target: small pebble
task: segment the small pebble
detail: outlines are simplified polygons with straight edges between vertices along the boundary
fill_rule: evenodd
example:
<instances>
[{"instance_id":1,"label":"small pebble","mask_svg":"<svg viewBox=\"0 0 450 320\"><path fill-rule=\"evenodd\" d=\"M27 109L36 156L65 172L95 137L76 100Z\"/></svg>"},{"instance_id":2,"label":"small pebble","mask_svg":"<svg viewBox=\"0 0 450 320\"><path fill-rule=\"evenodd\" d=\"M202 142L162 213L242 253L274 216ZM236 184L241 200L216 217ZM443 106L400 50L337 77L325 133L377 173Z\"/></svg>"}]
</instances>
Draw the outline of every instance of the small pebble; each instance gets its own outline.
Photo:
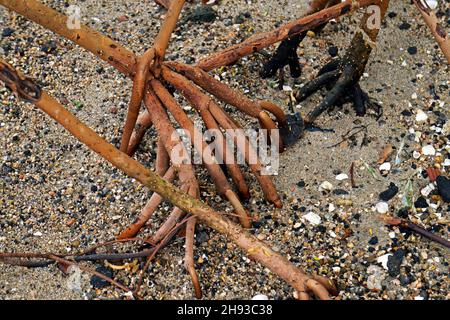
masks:
<instances>
[{"instance_id":1,"label":"small pebble","mask_svg":"<svg viewBox=\"0 0 450 320\"><path fill-rule=\"evenodd\" d=\"M335 177L337 179L335 180L341 181L345 180L349 178L347 174L341 173L343 174L340 174Z\"/></svg>"},{"instance_id":2,"label":"small pebble","mask_svg":"<svg viewBox=\"0 0 450 320\"><path fill-rule=\"evenodd\" d=\"M386 163L381 164L379 168L380 171L390 171L391 169L391 164L388 162L384 162Z\"/></svg>"},{"instance_id":3,"label":"small pebble","mask_svg":"<svg viewBox=\"0 0 450 320\"><path fill-rule=\"evenodd\" d=\"M427 121L428 117L428 115L423 111L419 109L420 110L417 110L415 119L417 123L418 122L423 122Z\"/></svg>"},{"instance_id":4,"label":"small pebble","mask_svg":"<svg viewBox=\"0 0 450 320\"><path fill-rule=\"evenodd\" d=\"M390 254L386 254L381 256L377 258L377 262L381 264L384 269L388 270L388 266L387 266L390 255L391 256L393 255L389 253Z\"/></svg>"},{"instance_id":5,"label":"small pebble","mask_svg":"<svg viewBox=\"0 0 450 320\"><path fill-rule=\"evenodd\" d=\"M413 46L411 48L410 46L407 50L407 52L411 55L415 55L417 52L417 47Z\"/></svg>"},{"instance_id":6,"label":"small pebble","mask_svg":"<svg viewBox=\"0 0 450 320\"><path fill-rule=\"evenodd\" d=\"M324 181L319 187L319 191L331 191L333 189L333 185L329 182L328 181Z\"/></svg>"},{"instance_id":7,"label":"small pebble","mask_svg":"<svg viewBox=\"0 0 450 320\"><path fill-rule=\"evenodd\" d=\"M435 188L433 184L428 184L427 186L421 189L421 192L422 196L427 197L430 195L430 194Z\"/></svg>"},{"instance_id":8,"label":"small pebble","mask_svg":"<svg viewBox=\"0 0 450 320\"><path fill-rule=\"evenodd\" d=\"M387 203L383 201L376 203L376 209L378 213L383 214L387 213L389 211L389 207L388 203Z\"/></svg>"},{"instance_id":9,"label":"small pebble","mask_svg":"<svg viewBox=\"0 0 450 320\"><path fill-rule=\"evenodd\" d=\"M386 202L390 200L398 193L399 189L395 184L391 182L387 190L384 191L380 193L379 197L382 201Z\"/></svg>"},{"instance_id":10,"label":"small pebble","mask_svg":"<svg viewBox=\"0 0 450 320\"><path fill-rule=\"evenodd\" d=\"M336 46L333 46L329 47L328 51L331 57L336 57L338 54L338 48Z\"/></svg>"},{"instance_id":11,"label":"small pebble","mask_svg":"<svg viewBox=\"0 0 450 320\"><path fill-rule=\"evenodd\" d=\"M440 177L437 177L436 181L439 194L445 202L449 203L450 201L450 179L446 177L442 176L438 176Z\"/></svg>"},{"instance_id":12,"label":"small pebble","mask_svg":"<svg viewBox=\"0 0 450 320\"><path fill-rule=\"evenodd\" d=\"M373 236L368 242L370 245L374 245L378 244L378 240L379 241L377 236Z\"/></svg>"},{"instance_id":13,"label":"small pebble","mask_svg":"<svg viewBox=\"0 0 450 320\"><path fill-rule=\"evenodd\" d=\"M307 220L309 222L314 225L319 225L321 222L321 217L315 213L314 212L310 212L303 216L303 219Z\"/></svg>"},{"instance_id":14,"label":"small pebble","mask_svg":"<svg viewBox=\"0 0 450 320\"><path fill-rule=\"evenodd\" d=\"M414 202L414 206L417 208L425 208L429 207L429 206L426 199L422 196L421 196Z\"/></svg>"},{"instance_id":15,"label":"small pebble","mask_svg":"<svg viewBox=\"0 0 450 320\"><path fill-rule=\"evenodd\" d=\"M422 154L428 156L433 156L437 153L436 152L435 148L431 145L427 145L423 147L422 148Z\"/></svg>"}]
</instances>

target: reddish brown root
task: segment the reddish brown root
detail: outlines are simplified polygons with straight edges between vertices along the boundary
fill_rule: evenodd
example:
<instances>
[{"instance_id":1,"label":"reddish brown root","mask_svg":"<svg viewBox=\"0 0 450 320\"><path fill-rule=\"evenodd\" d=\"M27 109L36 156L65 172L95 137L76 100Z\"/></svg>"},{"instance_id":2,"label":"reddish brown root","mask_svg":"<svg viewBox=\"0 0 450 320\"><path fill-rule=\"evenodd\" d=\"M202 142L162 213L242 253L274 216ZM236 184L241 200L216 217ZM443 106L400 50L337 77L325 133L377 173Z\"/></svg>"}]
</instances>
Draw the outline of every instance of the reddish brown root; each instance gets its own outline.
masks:
<instances>
[{"instance_id":1,"label":"reddish brown root","mask_svg":"<svg viewBox=\"0 0 450 320\"><path fill-rule=\"evenodd\" d=\"M250 228L250 222L247 213L237 197L232 190L222 170L213 155L208 152L204 152L209 148L203 140L199 143L193 139L196 136L201 136L199 132L197 132L192 122L178 105L174 99L161 84L159 81L153 80L151 83L157 95L163 102L166 107L180 124L183 127L189 132L191 140L197 150L203 157L205 165L215 184L219 192L230 200L237 213L241 217L241 221L246 228ZM242 188L240 184L245 183L245 179L234 175L235 179L238 181L238 185ZM242 191L247 192L246 188Z\"/></svg>"},{"instance_id":2,"label":"reddish brown root","mask_svg":"<svg viewBox=\"0 0 450 320\"><path fill-rule=\"evenodd\" d=\"M155 40L154 45L155 54L156 58L156 62L152 69L153 74L158 78L160 74L160 64L164 61L166 51L172 34L176 26L180 14L184 4L185 4L185 0L171 0L169 8L163 23Z\"/></svg>"},{"instance_id":3,"label":"reddish brown root","mask_svg":"<svg viewBox=\"0 0 450 320\"><path fill-rule=\"evenodd\" d=\"M242 129L232 120L229 117L221 108L214 103L209 103L209 109L212 115L224 130L233 130L235 135L234 139L238 149L245 158L247 163L259 182L267 200L274 204L278 208L282 208L282 202L270 177L261 173L263 169L256 152L249 142ZM245 145L242 145L241 141L245 141Z\"/></svg>"},{"instance_id":4,"label":"reddish brown root","mask_svg":"<svg viewBox=\"0 0 450 320\"><path fill-rule=\"evenodd\" d=\"M228 190L225 194L226 197L230 202L234 208L241 224L244 228L251 228L251 221L247 212L239 200L237 196L232 190Z\"/></svg>"},{"instance_id":5,"label":"reddish brown root","mask_svg":"<svg viewBox=\"0 0 450 320\"><path fill-rule=\"evenodd\" d=\"M157 152L155 168L156 173L161 176L168 170L169 166L170 159L166 149L165 150L164 142L160 139L158 139L157 146Z\"/></svg>"},{"instance_id":6,"label":"reddish brown root","mask_svg":"<svg viewBox=\"0 0 450 320\"><path fill-rule=\"evenodd\" d=\"M151 118L147 111L143 111L139 116L136 123L135 129L130 139L130 141L127 152L128 155L133 156L142 140L146 132L152 125Z\"/></svg>"},{"instance_id":7,"label":"reddish brown root","mask_svg":"<svg viewBox=\"0 0 450 320\"><path fill-rule=\"evenodd\" d=\"M322 284L317 281L313 279L310 279L305 282L306 286L318 299L323 300L330 300L331 298L329 293L327 290Z\"/></svg>"},{"instance_id":8,"label":"reddish brown root","mask_svg":"<svg viewBox=\"0 0 450 320\"><path fill-rule=\"evenodd\" d=\"M145 88L145 84L151 61L154 59L155 53L154 49L149 49L143 56L138 58L136 69L136 73L133 81L133 85L132 94L128 109L128 113L122 135L120 151L127 152L129 147L130 139L137 121L141 104L144 94Z\"/></svg>"},{"instance_id":9,"label":"reddish brown root","mask_svg":"<svg viewBox=\"0 0 450 320\"><path fill-rule=\"evenodd\" d=\"M171 1L172 0L154 0L157 4L165 8L165 9L169 9Z\"/></svg>"},{"instance_id":10,"label":"reddish brown root","mask_svg":"<svg viewBox=\"0 0 450 320\"><path fill-rule=\"evenodd\" d=\"M185 78L183 76L172 71L168 68L163 66L162 70L162 74L165 80L181 91L193 107L197 109L200 113L207 126L214 122L209 118L211 113L211 115L220 126L225 129L229 129L240 132L238 125L215 103L199 89ZM252 171L256 176L268 200L273 203L278 207L282 206L281 201L272 182L269 177L261 174L262 168L257 155L246 137L241 137L245 143L245 150L242 150L241 144L237 143L237 147L244 156ZM239 142L237 138L235 142Z\"/></svg>"},{"instance_id":11,"label":"reddish brown root","mask_svg":"<svg viewBox=\"0 0 450 320\"><path fill-rule=\"evenodd\" d=\"M339 291L337 287L335 282L330 279L326 277L317 275L313 275L313 279L315 280L323 286L331 295L336 296L337 296Z\"/></svg>"},{"instance_id":12,"label":"reddish brown root","mask_svg":"<svg viewBox=\"0 0 450 320\"><path fill-rule=\"evenodd\" d=\"M267 113L268 112L262 111L259 116L259 119L261 127L269 131L269 133L272 133L272 130L277 130L277 127L273 121ZM278 143L278 145L280 152L284 151L284 144L282 140L281 136L279 136ZM270 134L269 136L268 134L269 140L273 139Z\"/></svg>"},{"instance_id":13,"label":"reddish brown root","mask_svg":"<svg viewBox=\"0 0 450 320\"><path fill-rule=\"evenodd\" d=\"M194 287L195 295L197 299L202 299L202 292L197 273L195 269L194 258L194 242L195 230L196 220L193 216L188 221L186 227L186 238L185 261L185 267L191 278Z\"/></svg>"}]
</instances>

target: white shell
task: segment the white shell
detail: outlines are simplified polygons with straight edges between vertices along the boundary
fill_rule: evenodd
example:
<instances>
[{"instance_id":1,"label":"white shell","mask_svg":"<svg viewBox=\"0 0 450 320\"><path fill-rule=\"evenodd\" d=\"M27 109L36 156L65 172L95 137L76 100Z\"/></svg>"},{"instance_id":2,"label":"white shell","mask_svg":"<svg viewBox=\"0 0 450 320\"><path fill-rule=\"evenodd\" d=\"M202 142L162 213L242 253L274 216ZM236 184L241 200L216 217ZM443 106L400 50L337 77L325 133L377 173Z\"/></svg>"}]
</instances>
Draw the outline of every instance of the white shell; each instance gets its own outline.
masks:
<instances>
[{"instance_id":1,"label":"white shell","mask_svg":"<svg viewBox=\"0 0 450 320\"><path fill-rule=\"evenodd\" d=\"M383 255L377 258L377 261L379 264L380 262L383 267L383 268L387 270L388 269L387 264L389 255L390 256L392 256L392 254L386 254L384 255Z\"/></svg>"},{"instance_id":2,"label":"white shell","mask_svg":"<svg viewBox=\"0 0 450 320\"><path fill-rule=\"evenodd\" d=\"M418 108L416 115L415 119L416 119L417 122L423 122L427 120L428 119L428 115L423 111L419 109Z\"/></svg>"},{"instance_id":3,"label":"white shell","mask_svg":"<svg viewBox=\"0 0 450 320\"><path fill-rule=\"evenodd\" d=\"M425 1L432 10L436 9L438 5L438 1L436 0L425 0Z\"/></svg>"},{"instance_id":4,"label":"white shell","mask_svg":"<svg viewBox=\"0 0 450 320\"><path fill-rule=\"evenodd\" d=\"M319 191L331 191L333 189L333 185L329 182L328 181L324 181L319 187Z\"/></svg>"},{"instance_id":5,"label":"white shell","mask_svg":"<svg viewBox=\"0 0 450 320\"><path fill-rule=\"evenodd\" d=\"M341 181L345 180L349 178L347 174L343 173L341 174L340 174L335 177L337 179L335 180Z\"/></svg>"},{"instance_id":6,"label":"white shell","mask_svg":"<svg viewBox=\"0 0 450 320\"><path fill-rule=\"evenodd\" d=\"M422 148L422 154L425 155L430 156L434 156L436 152L435 148L431 145L427 145L423 147Z\"/></svg>"},{"instance_id":7,"label":"white shell","mask_svg":"<svg viewBox=\"0 0 450 320\"><path fill-rule=\"evenodd\" d=\"M383 201L376 203L376 209L378 213L383 214L387 213L389 211L389 207L388 203L387 203Z\"/></svg>"},{"instance_id":8,"label":"white shell","mask_svg":"<svg viewBox=\"0 0 450 320\"><path fill-rule=\"evenodd\" d=\"M309 222L314 225L319 225L321 222L321 217L315 213L314 212L310 212L303 216L303 219L307 220Z\"/></svg>"}]
</instances>

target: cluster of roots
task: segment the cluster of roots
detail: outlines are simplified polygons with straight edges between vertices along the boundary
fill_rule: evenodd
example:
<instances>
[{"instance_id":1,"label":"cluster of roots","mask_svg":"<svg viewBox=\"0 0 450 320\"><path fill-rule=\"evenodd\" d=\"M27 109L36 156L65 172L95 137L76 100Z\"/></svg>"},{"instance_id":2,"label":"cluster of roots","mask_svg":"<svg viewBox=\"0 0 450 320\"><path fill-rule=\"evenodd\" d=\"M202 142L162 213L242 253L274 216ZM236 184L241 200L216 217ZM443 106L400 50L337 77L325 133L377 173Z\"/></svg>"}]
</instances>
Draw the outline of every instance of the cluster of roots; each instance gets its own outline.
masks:
<instances>
[{"instance_id":1,"label":"cluster of roots","mask_svg":"<svg viewBox=\"0 0 450 320\"><path fill-rule=\"evenodd\" d=\"M364 115L367 108L379 109L361 89L358 83L366 64L378 31L366 30L367 14L346 55L331 62L320 71L316 79L304 85L295 95L298 100L304 99L323 87L329 89L324 101L302 120L299 116L286 115L280 107L268 101L255 101L211 76L208 72L216 67L231 64L240 58L277 42L283 41L271 60L265 65L262 75L267 78L289 64L293 76L299 76L301 69L295 51L308 30L320 31L327 22L371 4L378 4L384 17L389 0L368 0L352 1L318 0L312 1L307 16L270 32L255 35L247 40L201 60L196 66L164 60L167 47L185 1L181 0L159 0L155 2L169 9L153 47L139 56L86 26L82 26L80 30L70 30L64 25L68 18L35 0L0 0L0 4L75 42L109 63L133 80L133 88L121 140L120 151L97 135L27 78L21 76L5 62L0 59L0 79L21 98L33 103L56 120L77 138L114 165L145 185L154 192L134 222L121 231L114 243L141 240L152 248L134 254L104 255L94 253L97 247L80 256L75 256L68 260L64 256L48 254L0 254L0 260L27 266L43 266L50 260L66 266L85 260L117 260L145 256L146 262L133 293L138 298L144 272L159 250L178 234L185 234L185 267L192 279L196 297L201 299L202 293L194 262L194 241L196 222L200 220L225 235L255 260L263 264L294 287L300 299L308 299L311 293L321 299L327 299L338 290L329 279L316 275L307 275L266 245L244 230L251 227L253 219L242 203L251 196L249 187L236 157L243 156L249 170L255 177L267 201L278 208L283 205L270 176L264 174L264 161L258 158L258 152L238 122L221 107L221 103L233 106L250 117L258 120L261 127L272 132L278 128L281 135L269 135L266 139L280 150L300 137L304 127L312 124L319 115L332 107L349 101L353 101L357 115ZM189 154L178 131L179 127L185 130L193 148L202 156L202 164L206 169L217 191L233 208L233 219L238 220L241 227L200 201L199 183ZM157 134L157 155L154 171L150 171L131 157L137 152L147 130L153 126ZM136 238L165 198L174 205L172 212L158 230L146 237ZM205 128L214 131L217 142L212 152L210 145L174 96L175 92L189 103L201 118ZM17 261L23 258L42 258L44 262L31 262ZM107 280L125 290L130 290L112 280ZM225 132L233 132L231 140L225 136ZM226 159L224 165L217 159ZM202 137L199 142L194 137Z\"/></svg>"}]
</instances>

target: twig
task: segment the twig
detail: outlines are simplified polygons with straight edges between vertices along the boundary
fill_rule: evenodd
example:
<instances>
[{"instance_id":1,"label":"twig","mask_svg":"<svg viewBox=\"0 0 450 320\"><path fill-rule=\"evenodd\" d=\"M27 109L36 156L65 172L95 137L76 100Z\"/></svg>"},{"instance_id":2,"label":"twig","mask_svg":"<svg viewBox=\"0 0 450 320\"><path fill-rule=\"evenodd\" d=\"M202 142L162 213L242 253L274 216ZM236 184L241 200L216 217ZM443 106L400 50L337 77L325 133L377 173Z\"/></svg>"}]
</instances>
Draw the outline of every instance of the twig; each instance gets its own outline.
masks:
<instances>
[{"instance_id":1,"label":"twig","mask_svg":"<svg viewBox=\"0 0 450 320\"><path fill-rule=\"evenodd\" d=\"M45 254L18 254L0 253L0 260L10 264L17 264L17 261L13 261L7 260L13 258L40 258L54 261L58 263L63 265L68 266L72 265L77 267L81 270L87 272L96 276L108 282L126 292L133 292L129 288L120 283L101 273L97 271L79 264L73 261L68 260L51 253ZM137 299L141 300L141 297L137 293L133 293L133 296Z\"/></svg>"},{"instance_id":2,"label":"twig","mask_svg":"<svg viewBox=\"0 0 450 320\"><path fill-rule=\"evenodd\" d=\"M380 215L379 218L385 223L389 225L396 226L400 226L409 229L414 232L446 247L446 248L450 248L450 241L447 240L431 232L430 232L416 224L408 220L399 218L395 218L388 216L384 215Z\"/></svg>"},{"instance_id":3,"label":"twig","mask_svg":"<svg viewBox=\"0 0 450 320\"><path fill-rule=\"evenodd\" d=\"M352 161L349 171L350 179L352 188L356 188L356 186L354 174L354 167L355 163L353 162Z\"/></svg>"},{"instance_id":4,"label":"twig","mask_svg":"<svg viewBox=\"0 0 450 320\"><path fill-rule=\"evenodd\" d=\"M342 139L339 142L327 147L328 148L332 148L338 146L343 143L357 135L359 133L363 131L367 131L368 126L358 126L349 130L347 133L342 136L341 135ZM352 131L356 129L358 129L357 131L353 132Z\"/></svg>"},{"instance_id":5,"label":"twig","mask_svg":"<svg viewBox=\"0 0 450 320\"><path fill-rule=\"evenodd\" d=\"M129 238L117 239L97 244L85 250L84 249L82 253L76 255L76 256L80 256L89 254L96 251L99 248L109 246L114 244L130 242L141 242L149 244L153 246L155 245L147 240L148 239L133 237L127 237ZM62 255L57 255L60 256Z\"/></svg>"}]
</instances>

